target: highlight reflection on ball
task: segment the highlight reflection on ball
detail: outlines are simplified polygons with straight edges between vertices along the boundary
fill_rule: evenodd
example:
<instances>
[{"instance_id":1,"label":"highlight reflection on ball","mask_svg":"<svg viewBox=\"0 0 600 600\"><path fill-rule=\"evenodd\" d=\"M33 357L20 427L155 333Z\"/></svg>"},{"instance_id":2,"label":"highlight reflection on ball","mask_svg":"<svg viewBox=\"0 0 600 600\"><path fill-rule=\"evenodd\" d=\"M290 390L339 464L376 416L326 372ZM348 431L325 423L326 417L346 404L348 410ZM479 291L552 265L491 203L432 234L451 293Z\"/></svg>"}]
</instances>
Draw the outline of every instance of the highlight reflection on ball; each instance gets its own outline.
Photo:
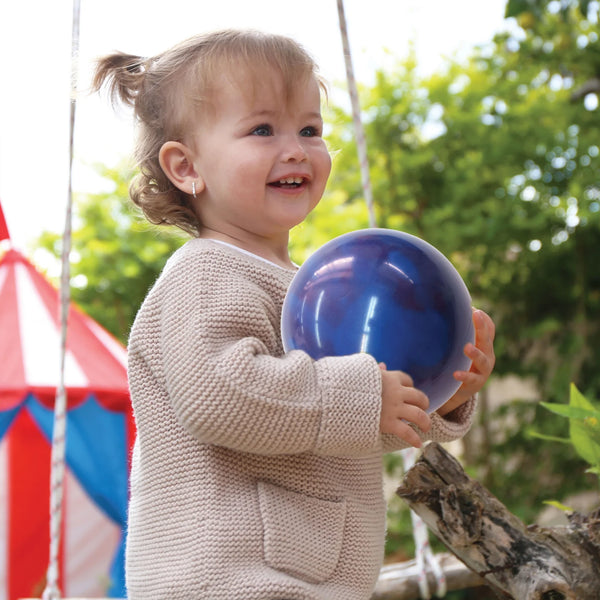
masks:
<instances>
[{"instance_id":1,"label":"highlight reflection on ball","mask_svg":"<svg viewBox=\"0 0 600 600\"><path fill-rule=\"evenodd\" d=\"M419 238L396 230L372 228L345 234L327 243L313 254L301 267L292 281L284 302L282 316L282 337L285 350L302 349L315 359L365 352L387 365L388 370L403 370L412 376L415 386L427 394L430 401L429 413L436 410L454 394L460 385L453 377L454 370L469 370L471 361L463 353L464 345L475 340L470 295L461 277L449 261L436 248Z\"/></svg>"}]
</instances>

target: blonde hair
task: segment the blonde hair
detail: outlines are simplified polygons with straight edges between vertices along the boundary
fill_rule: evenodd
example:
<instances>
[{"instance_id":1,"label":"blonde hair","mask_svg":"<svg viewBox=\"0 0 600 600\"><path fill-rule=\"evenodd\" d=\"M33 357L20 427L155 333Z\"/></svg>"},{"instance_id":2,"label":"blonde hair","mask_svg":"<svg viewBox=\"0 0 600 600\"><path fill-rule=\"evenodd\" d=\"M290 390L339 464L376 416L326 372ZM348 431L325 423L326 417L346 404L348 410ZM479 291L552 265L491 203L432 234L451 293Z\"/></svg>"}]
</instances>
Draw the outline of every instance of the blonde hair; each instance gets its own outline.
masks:
<instances>
[{"instance_id":1,"label":"blonde hair","mask_svg":"<svg viewBox=\"0 0 600 600\"><path fill-rule=\"evenodd\" d=\"M174 186L162 170L159 163L159 151L166 141L182 141L198 117L209 111L216 78L225 69L243 69L253 75L265 67L273 69L281 76L285 92L289 98L298 86L312 76L318 81L322 90L326 93L325 84L318 74L318 66L303 47L293 40L283 36L252 31L224 30L193 37L154 57L146 58L118 52L105 56L97 61L92 87L95 92L106 86L114 103L120 102L133 108L138 127L138 137L135 149L135 157L139 170L130 187L130 197L151 223L175 225L193 236L197 236L201 225L191 205L189 196Z\"/></svg>"}]
</instances>

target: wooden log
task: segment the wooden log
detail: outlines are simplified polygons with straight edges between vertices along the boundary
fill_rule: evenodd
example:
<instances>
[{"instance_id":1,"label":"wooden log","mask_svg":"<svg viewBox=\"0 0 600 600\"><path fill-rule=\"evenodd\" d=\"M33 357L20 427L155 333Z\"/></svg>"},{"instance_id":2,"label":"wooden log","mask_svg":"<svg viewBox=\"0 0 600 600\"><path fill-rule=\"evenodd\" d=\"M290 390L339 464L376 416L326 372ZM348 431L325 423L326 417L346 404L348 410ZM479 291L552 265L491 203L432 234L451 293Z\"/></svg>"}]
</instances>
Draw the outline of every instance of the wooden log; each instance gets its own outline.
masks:
<instances>
[{"instance_id":1,"label":"wooden log","mask_svg":"<svg viewBox=\"0 0 600 600\"><path fill-rule=\"evenodd\" d=\"M576 513L569 515L569 523L566 527L546 528L535 526L527 527L481 484L467 476L459 463L437 443L431 443L425 447L421 457L406 474L397 492L422 519L452 553L487 583L500 598L519 600L598 600L600 596L600 510L587 516Z\"/></svg>"}]
</instances>

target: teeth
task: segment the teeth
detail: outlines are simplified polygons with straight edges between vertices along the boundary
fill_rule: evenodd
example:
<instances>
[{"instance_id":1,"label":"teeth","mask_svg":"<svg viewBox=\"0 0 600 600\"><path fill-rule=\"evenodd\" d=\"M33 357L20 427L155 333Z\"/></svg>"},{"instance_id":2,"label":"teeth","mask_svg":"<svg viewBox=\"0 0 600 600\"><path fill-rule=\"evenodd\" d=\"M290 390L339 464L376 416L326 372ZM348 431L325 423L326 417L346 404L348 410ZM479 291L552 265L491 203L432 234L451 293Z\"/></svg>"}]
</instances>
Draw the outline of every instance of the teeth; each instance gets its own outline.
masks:
<instances>
[{"instance_id":1,"label":"teeth","mask_svg":"<svg viewBox=\"0 0 600 600\"><path fill-rule=\"evenodd\" d=\"M302 177L286 177L288 178L283 178L279 180L280 185L281 184L300 184L304 181Z\"/></svg>"}]
</instances>

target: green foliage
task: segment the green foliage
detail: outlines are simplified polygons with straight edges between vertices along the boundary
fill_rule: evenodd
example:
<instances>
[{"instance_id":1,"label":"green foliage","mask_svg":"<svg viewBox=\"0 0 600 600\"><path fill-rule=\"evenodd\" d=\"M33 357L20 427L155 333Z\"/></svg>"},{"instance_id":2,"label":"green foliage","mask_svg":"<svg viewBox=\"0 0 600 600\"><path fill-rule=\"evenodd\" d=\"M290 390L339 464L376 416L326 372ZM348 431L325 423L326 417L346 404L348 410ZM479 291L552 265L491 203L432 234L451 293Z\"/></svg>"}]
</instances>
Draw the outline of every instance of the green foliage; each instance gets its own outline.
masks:
<instances>
[{"instance_id":1,"label":"green foliage","mask_svg":"<svg viewBox=\"0 0 600 600\"><path fill-rule=\"evenodd\" d=\"M170 254L183 243L184 238L175 232L163 232L149 225L139 216L128 198L128 184L133 173L126 167L114 170L99 166L97 171L107 182L111 191L76 198L74 209L76 215L72 240L71 289L72 300L125 344L131 324L140 305ZM62 239L57 234L45 233L40 238L39 245L60 257Z\"/></svg>"},{"instance_id":2,"label":"green foliage","mask_svg":"<svg viewBox=\"0 0 600 600\"><path fill-rule=\"evenodd\" d=\"M550 403L541 403L543 407L555 414L565 417L569 420L569 437L567 441L571 444L579 456L590 465L589 473L600 474L600 404L596 404L590 401L579 391L575 385L570 386L570 398L568 406ZM553 437L537 435L542 438L553 440ZM561 442L566 441L559 438Z\"/></svg>"},{"instance_id":3,"label":"green foliage","mask_svg":"<svg viewBox=\"0 0 600 600\"><path fill-rule=\"evenodd\" d=\"M388 523L385 549L385 553L389 562L402 562L413 558L415 553L415 548L410 510L399 498L393 497L388 504Z\"/></svg>"},{"instance_id":4,"label":"green foliage","mask_svg":"<svg viewBox=\"0 0 600 600\"><path fill-rule=\"evenodd\" d=\"M508 18L512 17L521 18L521 23L529 27L533 27L536 18L543 18L549 9L550 4L552 7L552 12L561 14L563 18L568 18L569 12L578 8L581 17L586 17L588 14L588 10L593 0L508 0L505 12L505 17ZM524 20L523 17L529 17ZM532 21L530 17L534 17Z\"/></svg>"},{"instance_id":5,"label":"green foliage","mask_svg":"<svg viewBox=\"0 0 600 600\"><path fill-rule=\"evenodd\" d=\"M549 501L545 501L545 505L552 506L564 512L573 512L572 508L554 500L547 500Z\"/></svg>"},{"instance_id":6,"label":"green foliage","mask_svg":"<svg viewBox=\"0 0 600 600\"><path fill-rule=\"evenodd\" d=\"M562 439L568 436L568 423L556 419L537 403L515 399L513 402L502 404L490 411L480 425L474 429L473 436L484 440L483 444L478 444L469 456L468 472L485 486L506 505L508 509L526 523L534 522L542 507L547 501L556 498L562 499L590 487L590 477L586 473L586 467L570 444L543 443L532 431L542 429L549 437Z\"/></svg>"},{"instance_id":7,"label":"green foliage","mask_svg":"<svg viewBox=\"0 0 600 600\"><path fill-rule=\"evenodd\" d=\"M366 207L360 203L348 203L346 194L340 189L327 192L318 206L306 220L292 231L290 235L290 257L298 264L302 264L306 258L321 246L333 238L344 233L360 228L368 228L368 216Z\"/></svg>"}]
</instances>

